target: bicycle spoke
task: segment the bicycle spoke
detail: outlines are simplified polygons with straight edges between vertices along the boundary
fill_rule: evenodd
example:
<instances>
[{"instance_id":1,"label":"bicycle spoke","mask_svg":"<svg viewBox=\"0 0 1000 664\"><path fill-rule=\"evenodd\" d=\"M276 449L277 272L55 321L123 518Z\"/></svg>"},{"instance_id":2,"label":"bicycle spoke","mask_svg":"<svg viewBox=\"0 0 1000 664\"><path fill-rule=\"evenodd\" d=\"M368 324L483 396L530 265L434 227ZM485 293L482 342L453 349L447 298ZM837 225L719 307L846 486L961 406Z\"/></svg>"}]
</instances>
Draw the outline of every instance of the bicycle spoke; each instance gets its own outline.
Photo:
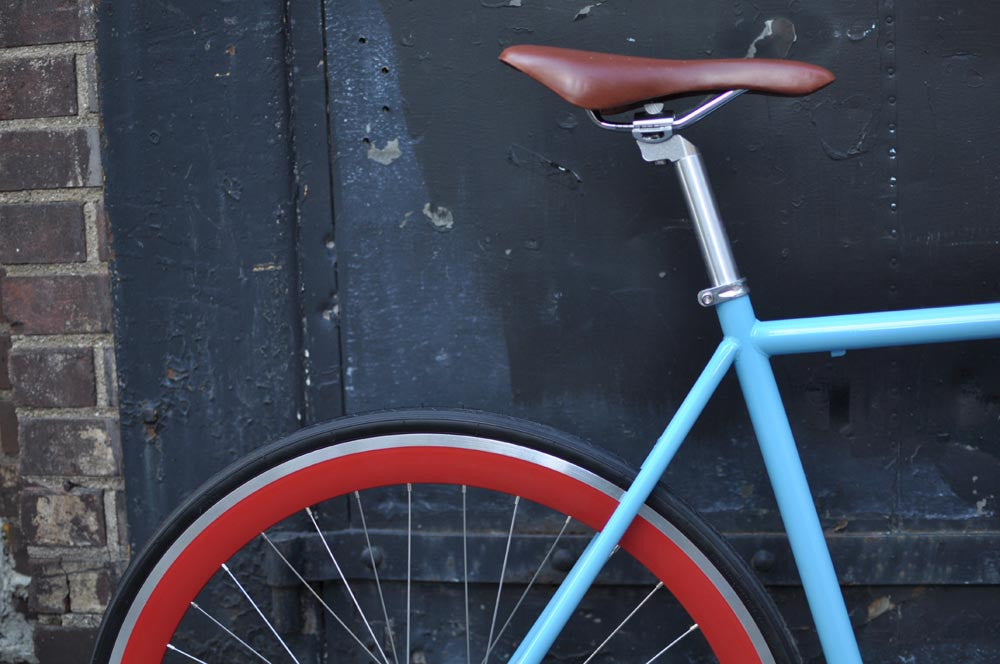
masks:
<instances>
[{"instance_id":1,"label":"bicycle spoke","mask_svg":"<svg viewBox=\"0 0 1000 664\"><path fill-rule=\"evenodd\" d=\"M287 559L265 533L261 533L261 537L267 542L279 557L296 577L306 588L313 596L336 621L359 645L371 659L380 664L380 661L364 644L361 640L354 632L332 609L302 576Z\"/></svg>"},{"instance_id":2,"label":"bicycle spoke","mask_svg":"<svg viewBox=\"0 0 1000 664\"><path fill-rule=\"evenodd\" d=\"M597 647L582 664L588 664L598 653L623 627L653 596L657 591L663 587L663 583L661 580L638 604L614 629Z\"/></svg>"},{"instance_id":3,"label":"bicycle spoke","mask_svg":"<svg viewBox=\"0 0 1000 664\"><path fill-rule=\"evenodd\" d=\"M465 611L467 664L471 664L470 618L469 607L469 586L468 567L467 544L467 486L462 484L462 517L463 551L464 589L464 605Z\"/></svg>"},{"instance_id":4,"label":"bicycle spoke","mask_svg":"<svg viewBox=\"0 0 1000 664\"><path fill-rule=\"evenodd\" d=\"M496 599L489 634L487 641L487 649L481 664L486 664L491 653L495 625L497 619L499 606L508 559L520 498L520 496L515 496L511 519L502 566L500 574Z\"/></svg>"},{"instance_id":5,"label":"bicycle spoke","mask_svg":"<svg viewBox=\"0 0 1000 664\"><path fill-rule=\"evenodd\" d=\"M376 636L372 627L360 605L347 579L333 553L331 548L321 530L311 508L307 507L305 511L309 517L313 524L315 529L337 572L344 584L344 587L358 612L364 624L375 643L375 645L384 662L388 663L388 659L381 647L379 640Z\"/></svg>"},{"instance_id":6,"label":"bicycle spoke","mask_svg":"<svg viewBox=\"0 0 1000 664\"><path fill-rule=\"evenodd\" d=\"M412 551L412 484L408 483L407 486L407 570L406 593L406 650L404 654L407 662L410 660L411 610L411 573Z\"/></svg>"},{"instance_id":7,"label":"bicycle spoke","mask_svg":"<svg viewBox=\"0 0 1000 664\"><path fill-rule=\"evenodd\" d=\"M176 652L181 655L191 660L200 664L208 664L200 659L168 643L166 648L171 651Z\"/></svg>"},{"instance_id":8,"label":"bicycle spoke","mask_svg":"<svg viewBox=\"0 0 1000 664\"><path fill-rule=\"evenodd\" d=\"M386 623L386 627L395 664L399 664L398 655L394 640L391 620L388 615L387 609L379 577L373 549L368 530L359 492L355 490L354 494L357 502L360 517L370 557L371 564L380 601L383 613Z\"/></svg>"},{"instance_id":9,"label":"bicycle spoke","mask_svg":"<svg viewBox=\"0 0 1000 664\"><path fill-rule=\"evenodd\" d=\"M296 664L300 664L290 649L267 618L259 607L229 569L226 564L222 564L222 568L238 588L243 595L249 602L287 653Z\"/></svg>"},{"instance_id":10,"label":"bicycle spoke","mask_svg":"<svg viewBox=\"0 0 1000 664\"><path fill-rule=\"evenodd\" d=\"M519 608L530 591L535 581L558 544L571 521L573 517L567 516L561 529L556 536L548 550L533 574L526 587L512 609L503 625L490 645L490 651L497 644Z\"/></svg>"},{"instance_id":11,"label":"bicycle spoke","mask_svg":"<svg viewBox=\"0 0 1000 664\"><path fill-rule=\"evenodd\" d=\"M651 664L662 655L679 643L682 640L698 628L698 624L694 624L682 634L651 658L644 664Z\"/></svg>"},{"instance_id":12,"label":"bicycle spoke","mask_svg":"<svg viewBox=\"0 0 1000 664\"><path fill-rule=\"evenodd\" d=\"M268 659L263 656L255 649L239 637L219 621L211 615L196 603L192 601L189 605L206 617L217 626L259 658L268 664L271 664Z\"/></svg>"}]
</instances>

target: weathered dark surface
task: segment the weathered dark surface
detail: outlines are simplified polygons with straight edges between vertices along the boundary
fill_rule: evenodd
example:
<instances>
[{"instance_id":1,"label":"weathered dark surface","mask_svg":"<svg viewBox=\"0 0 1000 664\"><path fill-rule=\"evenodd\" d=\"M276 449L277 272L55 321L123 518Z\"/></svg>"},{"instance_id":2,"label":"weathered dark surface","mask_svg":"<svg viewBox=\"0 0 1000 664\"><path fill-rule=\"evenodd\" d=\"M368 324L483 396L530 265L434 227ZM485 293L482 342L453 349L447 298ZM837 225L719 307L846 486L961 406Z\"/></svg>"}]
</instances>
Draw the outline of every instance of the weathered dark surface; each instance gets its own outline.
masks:
<instances>
[{"instance_id":1,"label":"weathered dark surface","mask_svg":"<svg viewBox=\"0 0 1000 664\"><path fill-rule=\"evenodd\" d=\"M297 219L297 251L299 256L300 306L302 329L304 388L303 421L309 424L343 415L342 374L339 317L339 293L337 277L337 248L334 238L332 219L333 211L329 129L327 119L327 63L325 57L322 3L293 2L288 5L289 58L292 132L295 170L295 199Z\"/></svg>"},{"instance_id":2,"label":"weathered dark surface","mask_svg":"<svg viewBox=\"0 0 1000 664\"><path fill-rule=\"evenodd\" d=\"M644 165L628 139L592 128L584 116L532 81L495 61L502 46L526 42L672 58L787 56L823 65L839 75L834 85L804 100L747 95L688 134L703 152L760 317L775 318L1000 300L1000 158L997 154L1000 52L993 30L1000 10L989 3L798 2L545 4L372 2L291 3L265 2L217 7L191 1L135 6L104 1L100 27L109 211L115 243L123 443L133 541L140 542L178 499L224 462L304 421L389 406L464 405L520 415L573 431L637 462L683 396L719 337L713 314L697 306L693 295L705 285L697 249L672 172ZM974 555L1000 543L1000 342L778 358L774 363L825 527L843 536L833 550L850 583L887 585L848 596L868 656L876 660L901 652L915 661L995 661L989 610L970 617L963 634L979 636L930 649L920 626L994 589L912 588L913 584L996 583L995 560ZM751 555L761 546L775 547L774 584L795 582L772 534L781 528L735 382L727 379L668 474L668 482ZM878 566L896 554L912 556L896 571ZM869 603L885 595L894 608L873 614Z\"/></svg>"},{"instance_id":3,"label":"weathered dark surface","mask_svg":"<svg viewBox=\"0 0 1000 664\"><path fill-rule=\"evenodd\" d=\"M643 164L630 140L592 128L579 113L523 75L494 63L499 46L525 41L682 58L744 55L769 18L784 17L796 27L790 56L828 66L840 76L835 85L803 100L748 95L689 133L704 152L739 261L750 280L758 313L768 318L990 301L1000 293L995 187L998 160L991 148L997 130L990 114L1000 92L965 73L1000 71L1000 51L985 37L965 36L992 15L988 6L910 8L897 18L887 3L845 3L835 8L777 3L722 5L681 4L660 17L639 4L600 5L575 22L573 6L480 8L466 17L461 36L441 39L438 26L456 20L450 7L356 1L331 4L328 18L337 233L347 412L392 405L460 404L514 412L574 431L638 461L709 355L718 337L714 315L696 306L693 293L705 285L697 249L672 172ZM848 531L941 528L997 530L1000 521L988 498L1000 490L996 419L1000 412L1000 344L985 343L852 353L840 360L822 356L779 358L775 364L826 524ZM756 529L780 527L733 381L727 382L676 461L669 482L726 530L744 530L750 512ZM387 166L374 159L395 139L402 154Z\"/></svg>"},{"instance_id":4,"label":"weathered dark surface","mask_svg":"<svg viewBox=\"0 0 1000 664\"><path fill-rule=\"evenodd\" d=\"M144 542L168 511L215 470L257 446L295 428L303 390L301 380L291 152L289 141L283 3L259 2L238 5L194 2L138 5L114 0L101 3L100 83L103 87L104 132L109 158L107 199L114 240L117 335L130 341L118 347L123 442L132 541Z\"/></svg>"}]
</instances>

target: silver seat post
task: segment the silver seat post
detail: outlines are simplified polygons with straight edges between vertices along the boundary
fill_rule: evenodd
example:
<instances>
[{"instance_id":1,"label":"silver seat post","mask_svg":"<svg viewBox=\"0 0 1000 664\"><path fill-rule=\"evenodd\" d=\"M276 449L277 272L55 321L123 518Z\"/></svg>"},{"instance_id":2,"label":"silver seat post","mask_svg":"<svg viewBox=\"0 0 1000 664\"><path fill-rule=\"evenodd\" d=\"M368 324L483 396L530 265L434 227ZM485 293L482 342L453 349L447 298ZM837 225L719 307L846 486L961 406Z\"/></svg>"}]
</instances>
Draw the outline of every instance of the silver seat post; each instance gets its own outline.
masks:
<instances>
[{"instance_id":1,"label":"silver seat post","mask_svg":"<svg viewBox=\"0 0 1000 664\"><path fill-rule=\"evenodd\" d=\"M740 275L732 254L727 234L719 214L700 153L694 145L679 135L675 135L667 142L677 142L677 152L680 156L673 160L692 220L711 284L710 288L699 293L699 302L705 306L710 306L724 300L743 295L747 292L745 282Z\"/></svg>"},{"instance_id":2,"label":"silver seat post","mask_svg":"<svg viewBox=\"0 0 1000 664\"><path fill-rule=\"evenodd\" d=\"M749 291L745 281L739 274L699 151L693 144L674 132L687 127L710 114L741 94L745 90L732 90L718 95L679 117L661 115L664 107L661 103L646 104L646 112L653 117L637 119L628 124L608 122L595 111L588 111L591 120L602 128L617 131L630 131L646 161L658 164L674 163L693 223L710 281L711 286L699 292L697 301L705 307L746 295Z\"/></svg>"},{"instance_id":3,"label":"silver seat post","mask_svg":"<svg viewBox=\"0 0 1000 664\"><path fill-rule=\"evenodd\" d=\"M679 135L672 135L667 131L653 131L655 125L642 126L638 120L633 133L645 160L657 163L673 162L682 188L709 277L711 286L699 292L697 301L704 306L712 306L723 301L746 295L748 291L745 280L739 274L725 229L721 220L700 153L694 145Z\"/></svg>"}]
</instances>

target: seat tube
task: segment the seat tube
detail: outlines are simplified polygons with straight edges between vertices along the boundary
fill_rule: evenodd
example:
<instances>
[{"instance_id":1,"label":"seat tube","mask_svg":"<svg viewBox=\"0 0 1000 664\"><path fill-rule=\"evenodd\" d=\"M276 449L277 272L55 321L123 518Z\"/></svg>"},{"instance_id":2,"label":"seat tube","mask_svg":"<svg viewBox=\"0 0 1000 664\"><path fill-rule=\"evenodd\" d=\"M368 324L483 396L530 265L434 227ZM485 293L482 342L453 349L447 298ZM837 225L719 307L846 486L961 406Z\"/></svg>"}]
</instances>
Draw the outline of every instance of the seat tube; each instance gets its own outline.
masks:
<instances>
[{"instance_id":1,"label":"seat tube","mask_svg":"<svg viewBox=\"0 0 1000 664\"><path fill-rule=\"evenodd\" d=\"M754 346L750 334L756 321L748 296L717 305L717 311L727 336L735 336L743 342L734 364L762 454L826 659L831 664L861 664L861 658L837 578L788 420L768 357Z\"/></svg>"}]
</instances>

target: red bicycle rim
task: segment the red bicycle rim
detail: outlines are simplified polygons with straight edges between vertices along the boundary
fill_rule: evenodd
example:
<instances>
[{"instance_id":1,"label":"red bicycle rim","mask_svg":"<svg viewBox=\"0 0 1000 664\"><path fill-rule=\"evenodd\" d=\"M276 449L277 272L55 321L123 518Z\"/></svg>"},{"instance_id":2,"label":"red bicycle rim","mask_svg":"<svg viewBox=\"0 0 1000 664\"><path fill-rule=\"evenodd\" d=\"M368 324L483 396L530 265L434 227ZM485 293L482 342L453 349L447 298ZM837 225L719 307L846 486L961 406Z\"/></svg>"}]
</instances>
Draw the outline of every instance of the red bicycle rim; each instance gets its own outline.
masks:
<instances>
[{"instance_id":1,"label":"red bicycle rim","mask_svg":"<svg viewBox=\"0 0 1000 664\"><path fill-rule=\"evenodd\" d=\"M598 531L616 506L615 499L581 480L526 460L492 452L451 447L415 446L371 450L328 459L277 477L240 499L204 528L177 557L155 584L129 636L122 661L131 664L159 663L179 622L201 589L228 559L265 529L310 505L358 490L408 483L460 484L514 494L571 516ZM761 661L750 635L722 593L693 559L641 515L634 521L620 545L664 583L697 624L719 661L725 664L745 664Z\"/></svg>"}]
</instances>

